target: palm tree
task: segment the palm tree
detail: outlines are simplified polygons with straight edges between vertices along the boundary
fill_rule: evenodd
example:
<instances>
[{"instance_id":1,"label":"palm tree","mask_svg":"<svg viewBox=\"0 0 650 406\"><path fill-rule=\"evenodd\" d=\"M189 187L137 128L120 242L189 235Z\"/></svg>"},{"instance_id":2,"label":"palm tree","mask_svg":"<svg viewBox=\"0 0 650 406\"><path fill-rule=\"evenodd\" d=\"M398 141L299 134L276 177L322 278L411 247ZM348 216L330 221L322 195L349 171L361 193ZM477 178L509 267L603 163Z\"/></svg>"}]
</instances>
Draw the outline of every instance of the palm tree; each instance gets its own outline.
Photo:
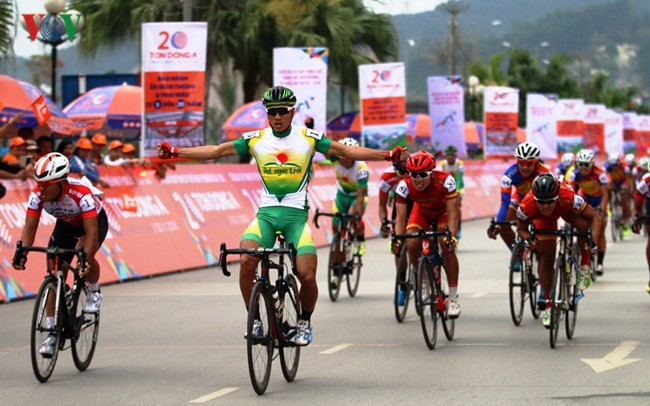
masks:
<instances>
[{"instance_id":1,"label":"palm tree","mask_svg":"<svg viewBox=\"0 0 650 406\"><path fill-rule=\"evenodd\" d=\"M0 0L0 59L4 58L13 48L13 41L15 37L16 17L17 16L15 3L10 0Z\"/></svg>"}]
</instances>

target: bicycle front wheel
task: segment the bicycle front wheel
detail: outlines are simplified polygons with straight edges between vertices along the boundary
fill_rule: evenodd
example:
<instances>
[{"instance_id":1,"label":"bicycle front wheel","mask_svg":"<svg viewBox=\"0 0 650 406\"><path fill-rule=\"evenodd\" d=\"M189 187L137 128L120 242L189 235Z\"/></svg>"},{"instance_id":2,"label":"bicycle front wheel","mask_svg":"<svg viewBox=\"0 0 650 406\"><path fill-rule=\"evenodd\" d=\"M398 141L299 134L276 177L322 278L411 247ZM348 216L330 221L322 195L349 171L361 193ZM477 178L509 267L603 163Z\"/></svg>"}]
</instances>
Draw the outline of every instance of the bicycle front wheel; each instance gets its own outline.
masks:
<instances>
[{"instance_id":1,"label":"bicycle front wheel","mask_svg":"<svg viewBox=\"0 0 650 406\"><path fill-rule=\"evenodd\" d=\"M301 306L297 282L292 274L285 277L286 282L281 291L280 297L282 308L282 313L279 317L283 339L280 345L280 358L283 375L288 382L292 382L295 378L298 368L300 356L300 347L293 344L298 330L298 320L301 313Z\"/></svg>"},{"instance_id":2,"label":"bicycle front wheel","mask_svg":"<svg viewBox=\"0 0 650 406\"><path fill-rule=\"evenodd\" d=\"M551 302L551 315L549 337L550 343L550 347L554 349L556 346L560 324L560 316L562 313L562 299L563 295L562 293L563 285L562 281L564 280L565 264L563 258L559 257L557 258L551 291L549 298Z\"/></svg>"},{"instance_id":3,"label":"bicycle front wheel","mask_svg":"<svg viewBox=\"0 0 650 406\"><path fill-rule=\"evenodd\" d=\"M412 292L413 272L406 248L406 244L404 244L401 249L397 267L395 288L394 295L394 306L396 319L399 323L403 322L407 313L409 303ZM400 306L399 301L399 292L403 290L405 299L403 305Z\"/></svg>"},{"instance_id":4,"label":"bicycle front wheel","mask_svg":"<svg viewBox=\"0 0 650 406\"><path fill-rule=\"evenodd\" d=\"M62 333L60 329L54 326L47 327L47 322L46 305L48 300L55 301L57 286L57 279L53 277L47 277L41 286L36 297L32 320L30 349L31 351L31 360L33 371L37 380L43 383L47 381L53 372L58 356L60 342ZM44 341L51 336L55 340L53 352L51 356L47 355L41 355L39 351ZM66 306L59 306L62 309Z\"/></svg>"},{"instance_id":5,"label":"bicycle front wheel","mask_svg":"<svg viewBox=\"0 0 650 406\"><path fill-rule=\"evenodd\" d=\"M342 274L342 263L341 258L343 254L340 249L340 236L337 232L333 237L330 247L328 262L328 291L330 299L333 303L337 300L340 293L341 280ZM338 256L336 253L337 246L339 249ZM333 260L337 258L337 261Z\"/></svg>"},{"instance_id":6,"label":"bicycle front wheel","mask_svg":"<svg viewBox=\"0 0 650 406\"><path fill-rule=\"evenodd\" d=\"M525 260L526 268L526 282L528 286L528 298L532 316L536 319L538 319L542 311L538 308L537 301L541 297L542 293L541 285L539 280L538 265L538 261L536 253L527 249L525 253L526 262Z\"/></svg>"},{"instance_id":7,"label":"bicycle front wheel","mask_svg":"<svg viewBox=\"0 0 650 406\"><path fill-rule=\"evenodd\" d=\"M347 265L348 266L347 283L347 287L349 295L353 298L356 294L359 286L361 269L363 265L362 256L358 252L359 247L361 242L357 241L356 238L352 237L354 242L350 242L352 255L350 260Z\"/></svg>"},{"instance_id":8,"label":"bicycle front wheel","mask_svg":"<svg viewBox=\"0 0 650 406\"><path fill-rule=\"evenodd\" d=\"M74 301L74 311L75 317L73 322L75 329L75 336L72 341L72 355L75 366L80 371L85 371L91 363L96 347L99 328L100 313L85 313L83 310L88 294L87 286L84 286L76 290Z\"/></svg>"},{"instance_id":9,"label":"bicycle front wheel","mask_svg":"<svg viewBox=\"0 0 650 406\"><path fill-rule=\"evenodd\" d=\"M272 306L270 298L271 294L267 291L268 287L264 282L259 281L254 285L251 297L249 307L247 323L247 349L249 372L253 388L258 395L262 395L265 391L268 385L270 377L274 345L273 328L272 324L273 320L271 313Z\"/></svg>"},{"instance_id":10,"label":"bicycle front wheel","mask_svg":"<svg viewBox=\"0 0 650 406\"><path fill-rule=\"evenodd\" d=\"M441 279L440 277L440 284L436 289L439 293L437 296L438 300L442 300L442 302L439 306L439 310L443 305L445 309L441 316L442 324L444 333L446 337L449 341L453 340L454 335L455 331L455 319L451 319L448 317L449 289L448 278L447 280L446 270L441 265L440 270Z\"/></svg>"},{"instance_id":11,"label":"bicycle front wheel","mask_svg":"<svg viewBox=\"0 0 650 406\"><path fill-rule=\"evenodd\" d=\"M523 248L520 244L516 244L511 256L509 278L509 297L511 318L515 326L519 326L523 318L523 311L526 298L526 275L524 267L523 254Z\"/></svg>"},{"instance_id":12,"label":"bicycle front wheel","mask_svg":"<svg viewBox=\"0 0 650 406\"><path fill-rule=\"evenodd\" d=\"M436 296L433 274L429 260L425 255L419 258L418 269L416 275L416 290L417 304L420 308L420 316L421 324L426 345L430 350L434 350L437 340L437 325L438 313L436 307Z\"/></svg>"},{"instance_id":13,"label":"bicycle front wheel","mask_svg":"<svg viewBox=\"0 0 650 406\"><path fill-rule=\"evenodd\" d=\"M565 321L566 335L568 339L572 339L574 335L577 318L579 300L579 296L581 293L576 284L577 278L577 267L574 262L574 266L572 266L571 273L564 275L567 280L565 283L567 284L567 300L569 303L569 309L565 310Z\"/></svg>"}]
</instances>

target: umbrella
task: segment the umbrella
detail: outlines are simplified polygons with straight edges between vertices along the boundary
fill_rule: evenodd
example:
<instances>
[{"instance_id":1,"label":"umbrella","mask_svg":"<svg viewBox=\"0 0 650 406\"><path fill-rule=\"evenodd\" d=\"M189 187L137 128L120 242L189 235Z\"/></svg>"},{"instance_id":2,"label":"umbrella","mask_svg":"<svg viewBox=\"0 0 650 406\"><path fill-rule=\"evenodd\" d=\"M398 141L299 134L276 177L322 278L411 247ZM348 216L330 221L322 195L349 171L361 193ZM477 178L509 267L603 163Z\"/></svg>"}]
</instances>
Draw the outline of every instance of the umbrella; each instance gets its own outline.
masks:
<instances>
[{"instance_id":1,"label":"umbrella","mask_svg":"<svg viewBox=\"0 0 650 406\"><path fill-rule=\"evenodd\" d=\"M101 132L111 138L135 138L140 134L142 113L143 93L141 87L123 84L119 86L109 86L93 88L70 103L63 110L73 122L75 130L79 132L85 130L91 134Z\"/></svg>"},{"instance_id":2,"label":"umbrella","mask_svg":"<svg viewBox=\"0 0 650 406\"><path fill-rule=\"evenodd\" d=\"M223 125L221 131L222 139L231 140L237 139L245 132L258 130L267 127L268 123L265 109L261 101L256 101L245 104L237 109L227 120Z\"/></svg>"},{"instance_id":3,"label":"umbrella","mask_svg":"<svg viewBox=\"0 0 650 406\"><path fill-rule=\"evenodd\" d=\"M72 123L59 107L43 94L36 86L4 75L0 75L0 109L0 127L18 113L23 113L21 120L16 123L16 127L23 127L34 128L35 136L48 135L53 131L60 134L68 135L72 135ZM41 96L45 98L51 117L43 127L39 125L31 106L34 101ZM5 134L7 136L13 136L16 134L10 132Z\"/></svg>"}]
</instances>

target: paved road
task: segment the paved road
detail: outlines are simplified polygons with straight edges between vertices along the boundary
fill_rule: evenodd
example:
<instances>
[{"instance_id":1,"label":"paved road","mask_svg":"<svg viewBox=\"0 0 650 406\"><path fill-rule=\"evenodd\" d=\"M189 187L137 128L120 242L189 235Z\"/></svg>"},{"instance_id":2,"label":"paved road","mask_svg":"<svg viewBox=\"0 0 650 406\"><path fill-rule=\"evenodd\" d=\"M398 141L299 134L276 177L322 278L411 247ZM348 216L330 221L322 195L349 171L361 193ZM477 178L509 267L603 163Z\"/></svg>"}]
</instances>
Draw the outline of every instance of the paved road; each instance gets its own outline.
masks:
<instances>
[{"instance_id":1,"label":"paved road","mask_svg":"<svg viewBox=\"0 0 650 406\"><path fill-rule=\"evenodd\" d=\"M395 321L392 304L393 275L385 239L369 241L359 295L351 300L344 291L336 304L327 299L324 264L327 252L320 249L319 284L322 290L315 317L314 342L303 353L296 382L287 385L278 366L274 366L268 392L260 399L252 390L248 375L244 342L245 313L235 278L226 278L214 269L182 273L105 287L98 351L88 371L78 374L67 351L62 353L50 382L39 385L32 374L27 345L33 300L0 305L0 394L1 404L33 404L82 402L98 404L186 404L191 401L230 404L248 404L252 402L328 404L434 404L520 404L524 402L558 404L580 401L599 404L648 404L650 400L650 297L643 289L647 279L643 240L637 235L622 243L611 245L606 260L606 276L588 290L588 296L582 301L575 338L569 342L561 330L558 348L549 349L547 331L527 312L520 328L513 325L508 311L506 247L485 237L486 221L465 222L460 254L462 315L457 323L455 340L448 343L440 331L437 349L429 351L424 344L418 318L411 312L403 325ZM630 364L598 373L582 359L600 359L594 364L616 366L625 358Z\"/></svg>"}]
</instances>

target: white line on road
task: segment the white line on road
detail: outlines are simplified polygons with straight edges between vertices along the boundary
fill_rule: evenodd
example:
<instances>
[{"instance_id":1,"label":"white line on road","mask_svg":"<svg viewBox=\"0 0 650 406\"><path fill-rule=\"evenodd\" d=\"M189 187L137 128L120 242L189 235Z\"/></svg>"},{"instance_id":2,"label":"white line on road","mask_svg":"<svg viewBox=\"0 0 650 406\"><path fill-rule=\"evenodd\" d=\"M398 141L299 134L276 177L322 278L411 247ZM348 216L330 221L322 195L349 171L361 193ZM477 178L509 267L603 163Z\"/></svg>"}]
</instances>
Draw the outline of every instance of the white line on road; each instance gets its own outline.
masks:
<instances>
[{"instance_id":1,"label":"white line on road","mask_svg":"<svg viewBox=\"0 0 650 406\"><path fill-rule=\"evenodd\" d=\"M225 388L207 395L197 398L188 402L189 403L204 403L219 397L224 396L240 389L239 387L228 387L230 388Z\"/></svg>"},{"instance_id":2,"label":"white line on road","mask_svg":"<svg viewBox=\"0 0 650 406\"><path fill-rule=\"evenodd\" d=\"M597 373L598 373L610 370L623 366L631 364L640 360L641 359L626 359L636 348L641 343L637 341L624 341L611 352L602 358L596 359L582 359L580 360L588 365Z\"/></svg>"},{"instance_id":3,"label":"white line on road","mask_svg":"<svg viewBox=\"0 0 650 406\"><path fill-rule=\"evenodd\" d=\"M479 292L474 294L473 294L469 297L473 299L479 298L486 295L488 293L486 292Z\"/></svg>"},{"instance_id":4,"label":"white line on road","mask_svg":"<svg viewBox=\"0 0 650 406\"><path fill-rule=\"evenodd\" d=\"M352 346L354 344L342 344L337 346L336 346L324 351L323 351L318 354L323 355L328 355L333 354L340 351Z\"/></svg>"}]
</instances>

